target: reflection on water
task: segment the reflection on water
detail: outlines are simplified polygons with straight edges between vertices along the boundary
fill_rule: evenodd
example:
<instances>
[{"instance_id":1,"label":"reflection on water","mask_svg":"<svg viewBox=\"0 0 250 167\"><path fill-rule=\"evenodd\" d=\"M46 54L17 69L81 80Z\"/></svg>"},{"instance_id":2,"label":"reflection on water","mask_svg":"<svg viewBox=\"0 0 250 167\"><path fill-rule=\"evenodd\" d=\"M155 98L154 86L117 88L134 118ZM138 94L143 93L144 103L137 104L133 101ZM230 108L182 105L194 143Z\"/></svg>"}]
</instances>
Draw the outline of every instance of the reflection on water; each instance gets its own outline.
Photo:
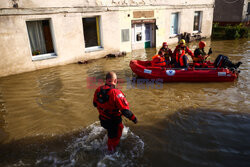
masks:
<instances>
[{"instance_id":1,"label":"reflection on water","mask_svg":"<svg viewBox=\"0 0 250 167\"><path fill-rule=\"evenodd\" d=\"M127 84L133 79L134 75L129 67L129 63L131 59L148 60L156 53L156 49L138 50L124 57L95 60L91 63L84 65L74 64L52 68L0 78L0 166L23 166L27 164L41 166L61 166L66 165L81 166L83 161L88 161L88 165L95 164L113 166L123 163L122 158L135 162L135 166L162 166L159 162L172 166L222 166L230 166L230 157L237 156L232 162L235 166L243 166L248 163L245 159L245 155L249 156L249 147L247 147L250 132L249 125L249 110L250 106L249 93L249 42L245 39L233 41L207 41L208 48L213 47L213 54L209 59L214 60L218 54L224 54L234 61L242 61L240 77L236 82L228 83L164 83L160 89L149 87L136 86L132 88ZM87 80L92 77L97 82L103 80L107 71L116 71L119 78L119 86L126 95L132 110L136 115L139 121L137 125L124 121L130 129L128 133L130 137L125 138L119 148L122 149L116 155L110 156L103 152L105 145L105 131L97 125L93 126L94 122L98 121L98 113L92 105L92 100L95 89L89 86ZM85 137L90 128L95 133L93 143L88 143L87 147L81 145L76 146L77 143L86 144ZM132 150L132 146L140 154L134 158L127 151ZM193 42L189 47L194 50L199 42ZM131 136L136 144L129 146ZM87 148L91 150L87 155L83 152ZM93 83L95 88L99 83ZM170 46L173 50L175 46Z\"/></svg>"},{"instance_id":2,"label":"reflection on water","mask_svg":"<svg viewBox=\"0 0 250 167\"><path fill-rule=\"evenodd\" d=\"M6 124L4 117L5 117L6 111L5 103L4 98L1 92L1 86L0 89L0 143L7 139L8 137L8 132L7 134L4 128Z\"/></svg>"},{"instance_id":3,"label":"reflection on water","mask_svg":"<svg viewBox=\"0 0 250 167\"><path fill-rule=\"evenodd\" d=\"M60 113L65 112L68 110L68 106L67 105L61 97L63 97L63 91L61 91L63 87L63 84L60 78L59 73L55 72L51 72L53 73L48 73L37 76L38 89L40 89L39 95L36 99L36 103L42 108L47 111L50 112L60 111Z\"/></svg>"},{"instance_id":4,"label":"reflection on water","mask_svg":"<svg viewBox=\"0 0 250 167\"><path fill-rule=\"evenodd\" d=\"M250 166L249 156L250 158L250 114L238 114L229 112L200 109L184 109L183 111L179 111L166 117L166 119L153 124L137 127L135 133L140 133L140 135L148 147L145 152L145 157L151 160L151 166L171 166L180 167L184 166L188 167L199 166L225 166L229 167L242 166Z\"/></svg>"}]
</instances>

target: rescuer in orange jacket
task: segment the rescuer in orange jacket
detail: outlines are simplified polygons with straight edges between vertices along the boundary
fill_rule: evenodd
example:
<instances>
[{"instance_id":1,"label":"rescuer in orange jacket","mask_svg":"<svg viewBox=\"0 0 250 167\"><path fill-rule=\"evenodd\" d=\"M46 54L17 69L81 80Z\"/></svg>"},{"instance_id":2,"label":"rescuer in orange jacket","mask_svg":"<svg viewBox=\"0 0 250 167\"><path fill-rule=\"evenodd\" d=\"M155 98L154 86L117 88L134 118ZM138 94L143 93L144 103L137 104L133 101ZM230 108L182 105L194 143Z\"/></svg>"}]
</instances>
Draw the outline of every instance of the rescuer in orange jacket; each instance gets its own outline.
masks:
<instances>
[{"instance_id":1,"label":"rescuer in orange jacket","mask_svg":"<svg viewBox=\"0 0 250 167\"><path fill-rule=\"evenodd\" d=\"M166 61L164 56L164 52L161 50L160 50L157 55L153 56L152 59L152 66L155 67L166 67Z\"/></svg>"},{"instance_id":2,"label":"rescuer in orange jacket","mask_svg":"<svg viewBox=\"0 0 250 167\"><path fill-rule=\"evenodd\" d=\"M188 67L188 57L184 54L188 53L191 57L195 57L194 56L193 52L184 44L186 43L184 39L181 39L179 43L179 45L177 45L175 49L173 54L175 58L174 65L175 63L175 67Z\"/></svg>"},{"instance_id":3,"label":"rescuer in orange jacket","mask_svg":"<svg viewBox=\"0 0 250 167\"><path fill-rule=\"evenodd\" d=\"M130 111L128 102L127 101L123 92L117 89L115 89L115 87L117 83L117 77L115 73L113 72L109 72L106 76L106 81L105 85L98 87L95 92L93 101L93 105L98 109L99 115L99 119L102 127L106 129L108 133L108 150L114 152L116 147L119 143L123 128L122 120L121 116L123 115L132 121L136 124L137 123L137 119L134 114Z\"/></svg>"}]
</instances>

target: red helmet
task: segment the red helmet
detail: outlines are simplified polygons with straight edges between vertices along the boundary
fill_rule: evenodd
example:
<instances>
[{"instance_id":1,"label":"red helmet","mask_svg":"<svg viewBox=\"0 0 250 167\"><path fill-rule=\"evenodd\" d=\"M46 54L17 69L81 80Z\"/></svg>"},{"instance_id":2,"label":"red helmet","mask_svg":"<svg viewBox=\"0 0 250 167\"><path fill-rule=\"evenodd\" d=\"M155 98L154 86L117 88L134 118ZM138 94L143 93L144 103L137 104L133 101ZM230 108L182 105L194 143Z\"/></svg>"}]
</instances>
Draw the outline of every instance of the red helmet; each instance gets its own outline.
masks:
<instances>
[{"instance_id":1,"label":"red helmet","mask_svg":"<svg viewBox=\"0 0 250 167\"><path fill-rule=\"evenodd\" d=\"M206 45L207 44L203 41L200 41L199 44L199 48L204 48Z\"/></svg>"},{"instance_id":2,"label":"red helmet","mask_svg":"<svg viewBox=\"0 0 250 167\"><path fill-rule=\"evenodd\" d=\"M163 42L162 46L168 46L167 42Z\"/></svg>"}]
</instances>

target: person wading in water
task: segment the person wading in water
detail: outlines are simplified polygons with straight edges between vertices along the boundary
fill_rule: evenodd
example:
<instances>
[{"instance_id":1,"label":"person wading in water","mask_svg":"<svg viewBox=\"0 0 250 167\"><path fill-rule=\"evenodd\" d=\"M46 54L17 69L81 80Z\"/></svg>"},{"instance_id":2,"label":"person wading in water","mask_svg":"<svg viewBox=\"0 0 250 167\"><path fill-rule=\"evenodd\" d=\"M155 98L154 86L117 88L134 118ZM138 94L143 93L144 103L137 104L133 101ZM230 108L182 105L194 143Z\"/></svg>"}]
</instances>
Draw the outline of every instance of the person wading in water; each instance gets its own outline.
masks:
<instances>
[{"instance_id":1,"label":"person wading in water","mask_svg":"<svg viewBox=\"0 0 250 167\"><path fill-rule=\"evenodd\" d=\"M94 108L95 106L98 110L99 114L99 119L102 127L106 129L108 133L108 149L110 152L114 152L116 148L119 143L122 133L123 128L124 126L123 125L121 116L123 115L132 121L136 124L137 123L137 119L134 114L130 111L128 102L127 101L125 97L125 96L121 90L115 89L115 87L117 83L117 75L113 72L108 72L106 76L106 81L105 85L98 87L95 92L93 102Z\"/></svg>"}]
</instances>

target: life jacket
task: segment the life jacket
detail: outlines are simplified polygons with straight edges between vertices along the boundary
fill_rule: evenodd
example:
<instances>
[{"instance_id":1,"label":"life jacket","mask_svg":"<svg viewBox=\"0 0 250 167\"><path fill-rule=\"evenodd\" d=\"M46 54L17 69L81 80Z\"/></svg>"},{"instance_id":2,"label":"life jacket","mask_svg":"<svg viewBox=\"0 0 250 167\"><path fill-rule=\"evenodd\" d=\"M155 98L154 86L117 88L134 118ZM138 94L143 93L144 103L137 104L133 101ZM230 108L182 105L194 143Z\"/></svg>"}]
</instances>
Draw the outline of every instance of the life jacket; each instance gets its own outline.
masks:
<instances>
[{"instance_id":1,"label":"life jacket","mask_svg":"<svg viewBox=\"0 0 250 167\"><path fill-rule=\"evenodd\" d=\"M186 53L187 46L185 46L181 48L181 46L179 44L177 47L178 52L180 52L180 50L184 50Z\"/></svg>"},{"instance_id":2,"label":"life jacket","mask_svg":"<svg viewBox=\"0 0 250 167\"><path fill-rule=\"evenodd\" d=\"M153 56L152 61L152 66L166 66L166 63L165 58L158 55L154 55L156 56Z\"/></svg>"},{"instance_id":3,"label":"life jacket","mask_svg":"<svg viewBox=\"0 0 250 167\"><path fill-rule=\"evenodd\" d=\"M112 88L111 87L108 89L103 89L103 87L101 87L99 92L97 94L97 101L102 104L103 104L109 101L109 97L108 93Z\"/></svg>"},{"instance_id":4,"label":"life jacket","mask_svg":"<svg viewBox=\"0 0 250 167\"><path fill-rule=\"evenodd\" d=\"M204 49L197 48L195 51L194 57L199 57L201 53L202 56L204 56L206 55L206 51L205 53Z\"/></svg>"},{"instance_id":5,"label":"life jacket","mask_svg":"<svg viewBox=\"0 0 250 167\"><path fill-rule=\"evenodd\" d=\"M176 55L176 61L180 66L184 66L185 65L184 62L183 57L185 54L185 50L182 50L182 51L181 55L180 52L177 52Z\"/></svg>"},{"instance_id":6,"label":"life jacket","mask_svg":"<svg viewBox=\"0 0 250 167\"><path fill-rule=\"evenodd\" d=\"M161 47L163 48L159 49L165 53L164 55L166 60L167 59L170 60L168 59L172 56L171 52L172 53L170 49L169 48L165 48Z\"/></svg>"},{"instance_id":7,"label":"life jacket","mask_svg":"<svg viewBox=\"0 0 250 167\"><path fill-rule=\"evenodd\" d=\"M195 62L203 62L203 58L206 54L204 50L203 49L197 48L194 52L194 57L192 57L194 63Z\"/></svg>"},{"instance_id":8,"label":"life jacket","mask_svg":"<svg viewBox=\"0 0 250 167\"><path fill-rule=\"evenodd\" d=\"M112 119L116 117L120 117L121 115L121 113L118 108L117 109L114 103L113 105L112 98L112 91L110 91L115 89L115 88L111 86L106 85L103 86L102 85L97 93L97 107L101 118L104 119ZM105 89L106 86L107 89ZM108 89L107 87L108 86Z\"/></svg>"}]
</instances>

